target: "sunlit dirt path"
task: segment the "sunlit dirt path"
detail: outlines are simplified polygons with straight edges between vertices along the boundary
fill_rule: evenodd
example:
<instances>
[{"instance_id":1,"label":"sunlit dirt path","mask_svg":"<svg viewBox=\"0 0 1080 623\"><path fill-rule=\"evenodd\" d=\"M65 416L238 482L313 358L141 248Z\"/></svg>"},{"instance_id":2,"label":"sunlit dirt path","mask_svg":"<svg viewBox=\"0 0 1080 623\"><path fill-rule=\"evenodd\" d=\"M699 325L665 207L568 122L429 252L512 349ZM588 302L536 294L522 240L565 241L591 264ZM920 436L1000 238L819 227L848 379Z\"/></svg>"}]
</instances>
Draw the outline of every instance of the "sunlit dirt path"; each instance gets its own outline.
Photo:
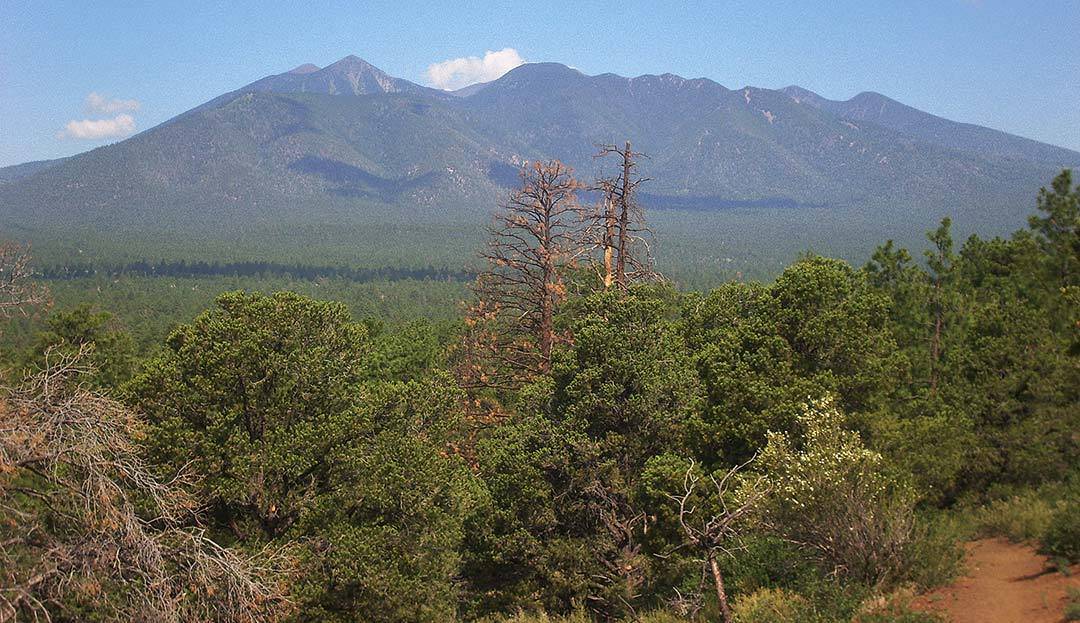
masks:
<instances>
[{"instance_id":1,"label":"sunlit dirt path","mask_svg":"<svg viewBox=\"0 0 1080 623\"><path fill-rule=\"evenodd\" d=\"M1048 560L1028 545L1015 544L1003 539L984 539L968 544L967 573L955 583L921 597L915 603L916 608L944 613L955 623L1059 623L1063 621L1067 586L1080 586L1080 580L1076 575L1080 568L1074 566L1072 574L1068 577L1053 569Z\"/></svg>"}]
</instances>

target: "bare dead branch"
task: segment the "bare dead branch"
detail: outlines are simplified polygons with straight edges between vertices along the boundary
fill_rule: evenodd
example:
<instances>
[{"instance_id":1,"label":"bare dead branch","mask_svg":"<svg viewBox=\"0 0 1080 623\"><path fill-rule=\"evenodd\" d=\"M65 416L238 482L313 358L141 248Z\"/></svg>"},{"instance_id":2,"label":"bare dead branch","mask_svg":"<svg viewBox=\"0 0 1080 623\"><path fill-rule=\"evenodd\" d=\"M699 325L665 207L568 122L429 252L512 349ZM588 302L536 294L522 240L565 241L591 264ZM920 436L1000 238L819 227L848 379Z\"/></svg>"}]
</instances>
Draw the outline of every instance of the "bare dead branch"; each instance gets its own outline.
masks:
<instances>
[{"instance_id":1,"label":"bare dead branch","mask_svg":"<svg viewBox=\"0 0 1080 623\"><path fill-rule=\"evenodd\" d=\"M598 548L597 554L605 572L594 578L606 590L591 597L595 608L605 610L609 616L619 609L636 619L634 603L641 595L641 590L647 578L647 569L641 541L648 529L649 516L643 511L634 507L626 495L615 491L601 481L595 481L585 489L592 499L591 506L600 525L608 535L610 547Z\"/></svg>"},{"instance_id":2,"label":"bare dead branch","mask_svg":"<svg viewBox=\"0 0 1080 623\"><path fill-rule=\"evenodd\" d=\"M615 176L598 179L594 188L602 194L601 204L593 219L598 225L593 228L602 234L594 243L602 249L605 288L615 286L624 289L634 282L654 280L659 277L653 267L653 261L648 240L652 233L645 225L644 210L636 200L637 187L650 179L637 176L638 159L646 156L642 153L633 151L630 141L626 141L624 147L613 145L602 145L595 157L600 158L614 156L619 162L618 172Z\"/></svg>"},{"instance_id":3,"label":"bare dead branch","mask_svg":"<svg viewBox=\"0 0 1080 623\"><path fill-rule=\"evenodd\" d=\"M718 561L719 554L730 554L737 546L741 532L748 515L761 501L767 493L762 477L741 482L739 491L733 491L732 487L755 457L744 463L733 467L718 479L714 475L703 476L698 471L696 462L692 460L684 474L681 492L666 494L678 507L678 521L686 539L684 543L678 545L676 549L691 547L701 552L703 566L711 576L724 623L731 623L732 619L722 573ZM707 493L700 490L704 479L711 485L711 491Z\"/></svg>"},{"instance_id":4,"label":"bare dead branch","mask_svg":"<svg viewBox=\"0 0 1080 623\"><path fill-rule=\"evenodd\" d=\"M167 482L159 479L143 458L139 444L145 433L142 420L121 404L86 388L82 383L89 346L72 355L48 352L43 369L0 399L0 623L24 618L44 621L74 604L92 605L111 620L176 622L187 621L273 621L288 612L283 585L284 558L274 550L243 555L217 545L199 525L196 502L188 493L189 478L184 473Z\"/></svg>"},{"instance_id":5,"label":"bare dead branch","mask_svg":"<svg viewBox=\"0 0 1080 623\"><path fill-rule=\"evenodd\" d=\"M546 373L550 368L552 348L567 338L556 333L553 314L566 297L565 273L587 254L585 213L575 195L582 187L568 167L557 161L532 163L521 170L521 187L510 194L496 216L487 248L481 255L488 265L473 284L477 302L469 312L462 381L467 386L480 387L513 386L537 374Z\"/></svg>"},{"instance_id":6,"label":"bare dead branch","mask_svg":"<svg viewBox=\"0 0 1080 623\"><path fill-rule=\"evenodd\" d=\"M33 281L30 265L31 256L29 246L23 246L13 243L5 242L0 244L0 318L8 318L18 315L27 315L31 309L46 305L49 300L48 289Z\"/></svg>"}]
</instances>

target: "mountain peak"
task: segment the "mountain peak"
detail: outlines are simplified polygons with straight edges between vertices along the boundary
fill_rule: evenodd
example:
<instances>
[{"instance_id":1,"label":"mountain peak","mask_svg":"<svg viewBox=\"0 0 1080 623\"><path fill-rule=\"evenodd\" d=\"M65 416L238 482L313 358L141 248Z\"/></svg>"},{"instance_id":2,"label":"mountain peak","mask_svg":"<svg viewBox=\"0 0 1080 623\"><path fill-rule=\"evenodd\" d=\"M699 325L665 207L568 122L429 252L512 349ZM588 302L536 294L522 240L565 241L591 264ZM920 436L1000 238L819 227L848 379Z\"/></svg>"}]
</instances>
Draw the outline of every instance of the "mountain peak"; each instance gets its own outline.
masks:
<instances>
[{"instance_id":1,"label":"mountain peak","mask_svg":"<svg viewBox=\"0 0 1080 623\"><path fill-rule=\"evenodd\" d=\"M308 63L281 74L271 75L241 88L238 92L263 91L286 93L318 93L334 95L363 95L385 93L429 93L429 89L389 75L358 56L348 55L323 68Z\"/></svg>"},{"instance_id":2,"label":"mountain peak","mask_svg":"<svg viewBox=\"0 0 1080 623\"><path fill-rule=\"evenodd\" d=\"M932 115L915 109L874 91L863 91L842 103L845 107L844 115L851 118L878 122L887 125L896 123L909 124L918 124Z\"/></svg>"},{"instance_id":3,"label":"mountain peak","mask_svg":"<svg viewBox=\"0 0 1080 623\"><path fill-rule=\"evenodd\" d=\"M816 104L820 102L825 98L810 90L797 85L790 85L779 90L799 103L807 102L805 103Z\"/></svg>"},{"instance_id":4,"label":"mountain peak","mask_svg":"<svg viewBox=\"0 0 1080 623\"><path fill-rule=\"evenodd\" d=\"M893 102L896 101L878 92L872 91L864 91L857 94L848 100L850 102Z\"/></svg>"},{"instance_id":5,"label":"mountain peak","mask_svg":"<svg viewBox=\"0 0 1080 623\"><path fill-rule=\"evenodd\" d=\"M374 66L365 60L355 55L348 55L328 66L323 70L373 70L381 72L378 68Z\"/></svg>"},{"instance_id":6,"label":"mountain peak","mask_svg":"<svg viewBox=\"0 0 1080 623\"><path fill-rule=\"evenodd\" d=\"M518 78L525 77L533 78L540 77L547 78L576 77L584 76L583 73L564 64L553 62L538 62L534 63L525 63L515 68L504 74L503 78L511 76Z\"/></svg>"},{"instance_id":7,"label":"mountain peak","mask_svg":"<svg viewBox=\"0 0 1080 623\"><path fill-rule=\"evenodd\" d=\"M498 85L499 89L484 88L480 93L486 93L509 89L514 90L523 88L544 90L564 88L570 84L574 84L586 77L582 72L559 63L547 62L523 64L509 71L499 78L491 83L492 86Z\"/></svg>"},{"instance_id":8,"label":"mountain peak","mask_svg":"<svg viewBox=\"0 0 1080 623\"><path fill-rule=\"evenodd\" d=\"M306 74L313 73L318 71L322 68L310 63L306 63L296 67L288 72L288 74Z\"/></svg>"}]
</instances>

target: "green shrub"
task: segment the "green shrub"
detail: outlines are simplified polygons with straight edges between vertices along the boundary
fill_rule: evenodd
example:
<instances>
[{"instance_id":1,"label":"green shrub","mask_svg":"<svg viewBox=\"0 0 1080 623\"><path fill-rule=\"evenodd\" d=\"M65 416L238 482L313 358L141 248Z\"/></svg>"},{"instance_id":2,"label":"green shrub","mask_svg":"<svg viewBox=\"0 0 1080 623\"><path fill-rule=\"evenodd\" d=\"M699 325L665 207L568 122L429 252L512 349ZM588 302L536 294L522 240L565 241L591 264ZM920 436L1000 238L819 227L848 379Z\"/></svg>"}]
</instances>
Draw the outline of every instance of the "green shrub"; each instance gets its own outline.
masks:
<instances>
[{"instance_id":1,"label":"green shrub","mask_svg":"<svg viewBox=\"0 0 1080 623\"><path fill-rule=\"evenodd\" d=\"M907 564L906 580L921 589L925 590L948 584L956 578L962 570L965 552L961 544L967 537L967 531L961 519L952 514L939 513L932 516L920 517L916 525L914 536L906 552Z\"/></svg>"},{"instance_id":2,"label":"green shrub","mask_svg":"<svg viewBox=\"0 0 1080 623\"><path fill-rule=\"evenodd\" d=\"M1075 480L1067 489L1063 499L1059 500L1054 506L1050 516L1049 523L1042 535L1040 552L1052 557L1064 559L1071 563L1080 562L1080 480Z\"/></svg>"},{"instance_id":3,"label":"green shrub","mask_svg":"<svg viewBox=\"0 0 1080 623\"><path fill-rule=\"evenodd\" d=\"M511 615L492 615L478 620L477 623L593 623L592 619L587 613L580 611L564 616L551 616L544 612L522 612Z\"/></svg>"},{"instance_id":4,"label":"green shrub","mask_svg":"<svg viewBox=\"0 0 1080 623\"><path fill-rule=\"evenodd\" d=\"M782 538L807 545L806 550L818 556L825 571L868 585L882 586L903 578L906 571L906 558L912 535L916 494L900 475L892 471L882 455L865 447L858 433L844 428L844 417L830 398L806 404L798 420L805 433L801 441L783 433L769 433L767 446L760 459L760 466L772 491L763 509L764 522Z\"/></svg>"},{"instance_id":5,"label":"green shrub","mask_svg":"<svg viewBox=\"0 0 1080 623\"><path fill-rule=\"evenodd\" d=\"M669 612L660 610L641 615L637 620L636 623L686 623L687 619L681 618Z\"/></svg>"},{"instance_id":6,"label":"green shrub","mask_svg":"<svg viewBox=\"0 0 1080 623\"><path fill-rule=\"evenodd\" d=\"M1038 542L1040 553L1070 563L1080 562L1080 477L1074 477L1064 482L1046 484L1036 489L1012 490L1009 496L994 500L968 514L973 532L979 536L1001 536L1015 542Z\"/></svg>"},{"instance_id":7,"label":"green shrub","mask_svg":"<svg viewBox=\"0 0 1080 623\"><path fill-rule=\"evenodd\" d=\"M855 616L851 619L851 623L945 623L940 614L917 611L912 609L910 604L914 595L910 589L902 589L888 594L875 596L863 602Z\"/></svg>"},{"instance_id":8,"label":"green shrub","mask_svg":"<svg viewBox=\"0 0 1080 623\"><path fill-rule=\"evenodd\" d=\"M493 615L481 619L476 623L594 623L595 619L582 610L574 613L562 616L553 616L543 612L521 612L511 615ZM669 612L660 610L641 614L635 618L626 620L635 623L687 623L687 619L681 618Z\"/></svg>"},{"instance_id":9,"label":"green shrub","mask_svg":"<svg viewBox=\"0 0 1080 623\"><path fill-rule=\"evenodd\" d=\"M800 623L806 620L810 612L810 606L806 599L795 593L782 589L761 589L739 598L733 608L733 617L736 623Z\"/></svg>"},{"instance_id":10,"label":"green shrub","mask_svg":"<svg viewBox=\"0 0 1080 623\"><path fill-rule=\"evenodd\" d=\"M902 607L897 609L871 614L860 615L853 620L852 623L945 623L945 621L939 614L912 610L906 607Z\"/></svg>"},{"instance_id":11,"label":"green shrub","mask_svg":"<svg viewBox=\"0 0 1080 623\"><path fill-rule=\"evenodd\" d=\"M819 581L821 576L811 557L795 545L774 536L764 535L751 535L743 539L741 546L731 557L724 557L721 561L725 582L736 599L741 595L748 594L763 588L786 588L802 594L812 584Z\"/></svg>"},{"instance_id":12,"label":"green shrub","mask_svg":"<svg viewBox=\"0 0 1080 623\"><path fill-rule=\"evenodd\" d=\"M1064 616L1066 621L1080 621L1080 588L1072 587L1067 588L1067 599Z\"/></svg>"},{"instance_id":13,"label":"green shrub","mask_svg":"<svg viewBox=\"0 0 1080 623\"><path fill-rule=\"evenodd\" d=\"M1050 527L1053 511L1052 504L1034 491L1016 494L1008 498L996 500L976 511L974 520L977 534L984 536L1001 536L1015 542L1035 541L1042 537Z\"/></svg>"}]
</instances>

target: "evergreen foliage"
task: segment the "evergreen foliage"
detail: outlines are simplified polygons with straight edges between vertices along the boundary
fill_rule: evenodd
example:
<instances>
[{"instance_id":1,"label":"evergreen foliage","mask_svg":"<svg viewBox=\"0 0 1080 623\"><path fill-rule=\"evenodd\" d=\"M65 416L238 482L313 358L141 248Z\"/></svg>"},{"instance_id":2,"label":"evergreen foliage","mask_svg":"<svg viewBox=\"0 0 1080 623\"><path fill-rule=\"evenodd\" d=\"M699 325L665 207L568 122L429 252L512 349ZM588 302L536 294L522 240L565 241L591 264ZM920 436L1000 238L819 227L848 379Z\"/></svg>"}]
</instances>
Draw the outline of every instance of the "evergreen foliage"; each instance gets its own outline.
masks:
<instances>
[{"instance_id":1,"label":"evergreen foliage","mask_svg":"<svg viewBox=\"0 0 1080 623\"><path fill-rule=\"evenodd\" d=\"M302 293L234 291L218 296L209 309L172 329L164 344L147 356L123 330L125 319L86 305L43 312L37 332L6 356L21 369L46 367L45 353L83 354L95 365L85 385L112 395L109 412L124 413L138 439L118 438L162 482L187 469L207 540L254 561L268 548L289 553L296 572L279 576L294 608L278 614L306 621L706 621L732 619L836 621L927 620L905 608L899 586L943 583L957 567L955 519L975 510L982 530L1035 540L1055 558L1077 559L1077 466L1080 460L1080 247L1077 242L1078 191L1067 171L1040 193L1030 228L1007 238L954 240L949 219L929 234L924 263L889 240L863 268L809 253L767 283L730 282L703 293L682 292L664 283L605 289L585 271L564 273L551 319L550 365L533 368L512 386L476 388L456 376L466 323L385 322L389 314L357 314L344 303L317 300L348 283L344 274ZM13 477L0 470L2 498L39 512L42 475ZM421 296L429 281L401 290L400 305L433 308L432 316L454 320L463 309ZM0 452L23 448L28 438L7 435ZM81 599L82 618L111 616ZM367 301L376 291L350 289L349 299ZM144 501L133 492L130 507L141 512ZM44 604L60 620L61 604Z\"/></svg>"}]
</instances>

